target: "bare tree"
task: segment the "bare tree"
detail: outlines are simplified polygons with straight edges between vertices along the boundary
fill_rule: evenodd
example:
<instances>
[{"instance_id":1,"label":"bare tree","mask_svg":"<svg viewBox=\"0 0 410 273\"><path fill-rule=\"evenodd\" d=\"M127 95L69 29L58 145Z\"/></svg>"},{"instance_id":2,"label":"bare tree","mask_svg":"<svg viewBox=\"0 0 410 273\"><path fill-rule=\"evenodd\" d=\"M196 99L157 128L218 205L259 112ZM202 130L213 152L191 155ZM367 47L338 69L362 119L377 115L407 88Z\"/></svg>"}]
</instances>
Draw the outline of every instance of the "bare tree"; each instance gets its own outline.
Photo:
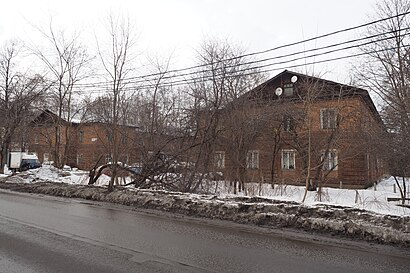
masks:
<instances>
[{"instance_id":1,"label":"bare tree","mask_svg":"<svg viewBox=\"0 0 410 273\"><path fill-rule=\"evenodd\" d=\"M88 77L87 68L90 59L84 47L79 41L79 35L76 33L70 36L63 31L55 31L51 21L47 31L38 28L48 44L47 48L34 47L30 50L42 61L46 68L47 72L46 76L51 82L51 86L48 99L49 105L58 117L54 122L53 137L50 141L51 152L55 165L59 168L63 167L67 161L69 150L72 144L73 134L73 129L71 125L71 121L78 113L73 107L75 93L78 83Z\"/></svg>"},{"instance_id":2,"label":"bare tree","mask_svg":"<svg viewBox=\"0 0 410 273\"><path fill-rule=\"evenodd\" d=\"M109 140L110 146L110 153L112 160L115 164L112 164L112 176L108 187L109 191L113 190L114 183L117 172L117 165L120 155L120 149L119 151L121 137L119 132L121 123L120 119L121 113L121 104L127 96L126 91L126 84L125 79L132 69L131 67L133 60L132 50L135 45L135 39L131 25L129 20L115 16L110 14L107 21L108 25L107 28L109 38L103 48L100 41L97 41L98 47L98 53L108 81L109 85L107 89L109 95L108 97L110 101L109 126L110 136Z\"/></svg>"},{"instance_id":3,"label":"bare tree","mask_svg":"<svg viewBox=\"0 0 410 273\"><path fill-rule=\"evenodd\" d=\"M239 101L240 97L259 83L260 77L258 73L245 64L247 60L241 57L243 50L237 49L226 41L214 41L206 41L198 52L198 62L201 66L200 71L195 76L194 83L190 85L191 106L189 110L191 119L192 136L190 140L197 145L190 145L195 147L194 168L186 184L189 191L195 191L209 172L215 170L215 151L220 147L229 147L226 154L236 159L242 168L236 169L235 182L240 181L240 189L242 189L245 181L246 163L247 152L250 144L256 136L249 125L255 125L250 118L246 119L243 111L239 106L247 103L243 100ZM234 135L238 137L236 142L224 141ZM235 134L243 132L241 136ZM237 147L241 148L238 154Z\"/></svg>"},{"instance_id":4,"label":"bare tree","mask_svg":"<svg viewBox=\"0 0 410 273\"><path fill-rule=\"evenodd\" d=\"M355 71L358 80L376 95L381 103L382 111L382 115L386 125L389 136L382 134L380 136L383 141L379 142L385 146L384 152L385 161L389 163L389 171L395 178L398 185L404 202L406 192L405 177L409 177L410 169L409 161L410 155L410 65L409 59L410 53L409 45L410 39L410 22L407 15L399 15L410 11L410 1L406 0L382 0L376 5L375 18L391 18L368 27L366 35L376 37L372 39L373 43L361 48L363 52L367 53L361 65ZM397 176L403 177L401 186ZM379 152L384 151L381 148Z\"/></svg>"},{"instance_id":5,"label":"bare tree","mask_svg":"<svg viewBox=\"0 0 410 273\"><path fill-rule=\"evenodd\" d=\"M24 149L23 131L22 127L26 125L33 113L32 105L39 99L42 94L48 87L45 83L42 77L38 76L29 77L17 71L17 57L21 47L18 42L10 42L8 45L7 43L0 53L0 141L0 172L4 172L4 165L7 161L7 155L11 147L12 141L17 142L20 149Z\"/></svg>"}]
</instances>

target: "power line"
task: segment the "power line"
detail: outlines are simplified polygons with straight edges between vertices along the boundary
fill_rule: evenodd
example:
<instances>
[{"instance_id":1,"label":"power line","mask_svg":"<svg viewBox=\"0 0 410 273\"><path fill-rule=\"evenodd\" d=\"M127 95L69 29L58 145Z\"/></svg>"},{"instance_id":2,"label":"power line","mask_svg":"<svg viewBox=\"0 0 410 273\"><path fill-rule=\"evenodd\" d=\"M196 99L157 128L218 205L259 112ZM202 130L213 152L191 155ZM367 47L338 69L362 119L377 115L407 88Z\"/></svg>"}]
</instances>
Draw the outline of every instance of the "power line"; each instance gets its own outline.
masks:
<instances>
[{"instance_id":1,"label":"power line","mask_svg":"<svg viewBox=\"0 0 410 273\"><path fill-rule=\"evenodd\" d=\"M332 58L319 61L315 61L308 63L299 64L270 69L260 70L256 72L251 72L244 74L237 75L237 74L230 75L226 75L227 78L232 78L240 76L247 76L276 71L306 66L308 65L312 65L329 62L357 57L363 56L369 54L382 52L388 50L394 50L398 48L396 47L389 48L367 52L364 52L351 55L352 54L339 57ZM198 77L192 79L184 80L180 80L171 82L167 82L159 85L156 87L170 87L181 86L195 83L199 80L204 81L209 81L213 79L212 77ZM105 93L104 89L91 92L81 91L75 91L78 93ZM155 87L154 83L149 85L138 86L139 89L145 89ZM404 45L401 47L406 48L410 47L410 45ZM254 67L253 70L264 67ZM128 88L123 90L126 91L130 89Z\"/></svg>"},{"instance_id":2,"label":"power line","mask_svg":"<svg viewBox=\"0 0 410 273\"><path fill-rule=\"evenodd\" d=\"M331 36L361 28L375 24L392 19L397 17L404 16L410 14L410 11L396 15L384 18L363 24L356 26L343 29L321 35L299 41L279 46L265 50L244 54L230 58L223 59L217 61L188 67L184 68L166 71L162 73L160 72L154 73L138 76L126 78L125 77L124 81L130 81L134 79L146 79L141 82L147 81L146 78L157 76L162 76L168 74L190 70L224 62L230 61L242 58L263 54L281 49L308 42ZM78 86L89 86L94 87L98 85L105 85L110 83L113 81L105 81L102 82L78 84ZM378 34L377 35L366 37L368 38L378 36L384 34ZM306 53L303 51L294 54ZM367 39L366 38L356 39L360 40ZM357 40L351 40L352 43Z\"/></svg>"},{"instance_id":3,"label":"power line","mask_svg":"<svg viewBox=\"0 0 410 273\"><path fill-rule=\"evenodd\" d=\"M361 44L353 45L324 52L314 54L307 56L300 57L289 60L272 63L262 65L258 66L253 66L241 69L235 72L241 72L249 70L261 69L262 68L269 67L281 64L285 64L291 62L304 59L309 59L315 57L326 55L332 53L363 46L387 40L394 38L394 36L389 37L385 37L379 40L366 42ZM264 62L268 60L277 59L284 56L289 56L298 55L298 53L293 53L285 55L271 58L269 58L262 60L239 64L234 66L241 66L249 64L255 64L260 62ZM315 49L310 50L305 52L309 52L315 51L319 49L331 48L337 45L345 44L348 42L343 42L337 44ZM190 79L182 79L182 80L167 82L160 84L162 86L174 83L186 82ZM147 85L139 86L131 88L134 90L138 88L146 88L147 86L154 87L156 84L149 84ZM164 79L169 79L181 77L183 75L172 76L164 77ZM142 82L148 82L146 81L139 81L135 82L128 82L123 84L137 83ZM200 74L197 72L193 73L185 74L184 75ZM357 41L364 40L364 38L356 39L354 40ZM377 36L374 35L366 38L373 38ZM104 92L103 90L99 90L98 93ZM389 34L392 32L386 32L385 34ZM191 80L199 79L201 78L195 78ZM97 91L92 91L88 93L96 92ZM96 88L96 86L92 86L92 88ZM402 30L408 30L409 28ZM404 34L405 36L410 34Z\"/></svg>"},{"instance_id":4,"label":"power line","mask_svg":"<svg viewBox=\"0 0 410 273\"><path fill-rule=\"evenodd\" d=\"M251 61L243 63L225 66L224 65L224 69L260 63L269 61L270 60L281 59L287 57L295 56L304 53L312 52L335 47L342 45L347 44L354 42L365 40L392 33L393 31L380 34L348 41L330 45L318 48L311 49L309 50L296 52L288 54L267 58L261 60ZM303 59L307 59L320 56L342 51L359 47L395 38L392 36L390 37L385 37L381 39L374 41L365 42L365 43L348 46L331 50L325 52L317 53L308 56L304 56L288 60L263 65L258 67L261 68L266 67L274 65L283 64ZM197 71L176 75L171 75L162 77L162 80L164 80L186 76L195 75L199 73L212 72L212 68L207 70ZM147 82L149 80L139 80L137 81L129 81L123 84L135 84ZM401 31L409 30L410 28L406 28ZM403 34L403 37L409 35L409 34ZM248 68L253 70L253 67ZM95 86L89 86L92 87L97 87Z\"/></svg>"}]
</instances>

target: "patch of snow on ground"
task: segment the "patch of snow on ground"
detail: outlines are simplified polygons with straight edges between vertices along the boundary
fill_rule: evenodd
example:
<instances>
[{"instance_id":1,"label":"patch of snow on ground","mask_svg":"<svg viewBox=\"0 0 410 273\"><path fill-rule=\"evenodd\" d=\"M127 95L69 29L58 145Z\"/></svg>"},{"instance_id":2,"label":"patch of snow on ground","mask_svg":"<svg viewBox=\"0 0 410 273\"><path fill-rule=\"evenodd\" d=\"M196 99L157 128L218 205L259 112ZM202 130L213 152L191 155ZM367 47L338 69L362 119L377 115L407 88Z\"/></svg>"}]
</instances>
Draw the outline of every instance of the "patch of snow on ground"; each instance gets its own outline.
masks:
<instances>
[{"instance_id":1,"label":"patch of snow on ground","mask_svg":"<svg viewBox=\"0 0 410 273\"><path fill-rule=\"evenodd\" d=\"M382 214L399 215L410 215L410 209L397 206L398 202L387 202L387 197L400 197L399 191L396 186L396 192L394 192L395 186L395 181L393 177L390 177L377 184L376 188L372 187L367 189L345 189L331 188L323 187L320 199L317 191L308 191L307 196L305 201L305 205L314 206L321 204L325 204L350 207L355 208L362 209ZM266 184L250 183L246 185L245 191L237 194L233 194L233 188L229 182L219 182L214 184L210 191L214 194L222 197L245 196L255 196L282 201L290 201L301 202L305 190L303 186L281 185L277 185ZM407 181L407 196L410 196L410 183Z\"/></svg>"},{"instance_id":2,"label":"patch of snow on ground","mask_svg":"<svg viewBox=\"0 0 410 273\"><path fill-rule=\"evenodd\" d=\"M387 202L387 197L401 197L398 188L394 193L395 185L395 181L391 176L377 184L376 188L360 189L356 190L352 189L323 188L321 198L317 192L308 192L304 205L315 206L325 204L357 208L382 214L399 215L410 215L410 209L397 206L398 202ZM300 186L284 185L274 185L268 184L248 183L244 192L234 194L232 185L228 182L224 181L215 182L208 181L206 185L203 185L203 191L219 197L228 199L240 196L259 197L281 201L288 201L301 202L304 194L304 187ZM88 182L88 172L74 169L69 171L59 170L51 166L43 166L42 168L31 170L18 174L21 177L28 183L45 181L86 185ZM103 174L98 180L96 186L106 186L111 178ZM205 195L190 195L194 198L206 199ZM407 186L407 192L410 192L410 184L408 181Z\"/></svg>"}]
</instances>

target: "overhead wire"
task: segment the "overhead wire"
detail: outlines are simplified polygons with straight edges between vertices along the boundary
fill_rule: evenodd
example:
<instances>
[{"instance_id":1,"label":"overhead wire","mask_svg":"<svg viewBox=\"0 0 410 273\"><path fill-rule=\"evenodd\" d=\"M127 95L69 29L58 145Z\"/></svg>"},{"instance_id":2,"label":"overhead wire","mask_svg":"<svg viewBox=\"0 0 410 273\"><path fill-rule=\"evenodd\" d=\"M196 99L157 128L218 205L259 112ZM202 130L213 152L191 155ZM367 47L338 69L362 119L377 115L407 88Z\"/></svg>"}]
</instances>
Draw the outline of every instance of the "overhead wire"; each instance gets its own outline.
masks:
<instances>
[{"instance_id":1,"label":"overhead wire","mask_svg":"<svg viewBox=\"0 0 410 273\"><path fill-rule=\"evenodd\" d=\"M369 54L382 52L386 50L394 50L398 48L396 47L389 48L367 52L364 52L355 54L351 54L343 56L322 60L318 61L314 61L300 64L284 66L283 67L261 70L254 72L244 73L239 75L244 77L258 74L270 72L293 68L302 67L308 65L312 65L334 61L363 56ZM138 86L138 89L142 89L141 90L149 88L158 87L164 88L169 87L173 87L196 83L201 80L202 81L209 81L213 79L212 77L206 76L204 77L200 77L189 79L168 82L158 85L150 84L152 85L144 85ZM238 74L228 74L224 77L229 78L239 77ZM94 93L106 93L106 91L102 90L98 90ZM89 93L86 91L76 91L77 93L84 94ZM410 43L409 45L404 45L401 47L406 48L410 47ZM130 90L127 87L124 91ZM253 70L259 69L254 67ZM135 87L132 89L134 90L137 88Z\"/></svg>"},{"instance_id":2,"label":"overhead wire","mask_svg":"<svg viewBox=\"0 0 410 273\"><path fill-rule=\"evenodd\" d=\"M257 72L253 72L240 75L247 76L259 73L264 73L310 65L362 56L369 53L361 53L339 57L299 64L288 65L283 67L266 69L266 68L288 63L295 62L302 59L309 59L315 57L322 56L337 52L341 52L346 50L360 47L394 38L394 36L388 37L383 37L397 31L386 32L354 39L307 50L294 52L277 56L256 60L225 65L223 69L240 67L241 69L235 71L235 73L239 73L258 70ZM275 50L320 38L326 37L347 31L370 25L397 17L409 14L410 12L400 14L353 27L347 28L297 42L284 45L262 51L246 54L232 58L223 59L217 62L212 62L186 68L166 71L162 73L153 73L124 79L122 83L124 87L122 90L127 91L135 91L155 87L162 87L177 86L195 83L199 80L210 80L210 78L195 75L201 74L205 74L213 69L206 69L179 74L170 74L173 72L187 71L191 69L210 66L219 62L227 61L269 52ZM111 82L106 80L105 82L89 83L78 83L74 88L76 94L89 94L106 93L108 90L108 86ZM310 55L271 63L262 64L272 60L278 60L311 52L319 52ZM362 41L367 41L360 44L355 44L322 52L319 51L332 48L353 43L361 42ZM161 76L163 81L159 85L151 82L157 79L148 77ZM224 75L230 77L237 77L237 74ZM197 77L177 79L183 77L192 76L193 75ZM410 28L405 28L398 31L408 31ZM245 67L254 64L260 64L262 65ZM382 36L382 39L370 40ZM214 76L222 76L217 74ZM408 35L409 33L403 34ZM138 85L140 83L144 84Z\"/></svg>"},{"instance_id":3,"label":"overhead wire","mask_svg":"<svg viewBox=\"0 0 410 273\"><path fill-rule=\"evenodd\" d=\"M372 41L361 44L337 49L324 52L296 58L289 60L255 66L246 67L235 71L237 73L241 72L245 72L249 70L255 70L278 65L292 62L304 59L311 59L311 58L325 55L336 52L371 44L375 42L379 42L387 40L394 37L385 37L387 38L380 39L376 41ZM186 84L194 82L197 80L208 80L202 76L186 79L182 79L174 81L166 81L162 83L158 84L149 83L145 85L133 86L127 90L134 90L148 88L158 86L169 86L173 84L178 84L182 83ZM373 52L367 52L362 54L350 54L346 56L336 58L332 58L319 61L312 62L294 65L289 65L279 68L265 70L261 71L259 70L255 73L271 72L273 71L298 67L306 65L312 65L320 63L356 57L371 53ZM258 63L258 61L250 62L238 65L238 66L243 66L247 64L251 64ZM230 75L224 75L227 77L237 77L237 74L232 74ZM89 90L89 93L96 92L96 91ZM102 90L98 90L98 94L104 91ZM221 74L216 74L213 76L221 76ZM288 54L289 56L295 54ZM198 75L198 72L194 73ZM383 49L386 50L391 50L389 49ZM170 77L173 78L178 78L176 77Z\"/></svg>"},{"instance_id":4,"label":"overhead wire","mask_svg":"<svg viewBox=\"0 0 410 273\"><path fill-rule=\"evenodd\" d=\"M238 59L262 54L304 43L335 35L338 34L368 26L388 20L398 17L403 16L410 14L410 11L370 22L356 26L343 29L324 34L299 41L275 47L265 50L244 54L207 63L188 67L179 69L169 70L170 71L152 73L133 77L125 78L122 80L132 83L131 80L138 79L145 79L141 82L146 82L148 77L163 76L164 74L168 74L185 71L203 67L206 67L214 64L221 63ZM348 41L316 49L312 49L308 51L320 50L324 48L332 47L349 43L359 41L376 37L382 35L387 34L393 32L385 32L387 33L378 34ZM113 81L99 81L101 82L89 83L79 83L78 86L85 86L92 87L100 85L106 85ZM197 73L197 71L182 75L174 75L170 77L184 76L188 75L192 73ZM306 53L306 51L300 51L292 54L299 54ZM275 57L271 58L274 59Z\"/></svg>"}]
</instances>

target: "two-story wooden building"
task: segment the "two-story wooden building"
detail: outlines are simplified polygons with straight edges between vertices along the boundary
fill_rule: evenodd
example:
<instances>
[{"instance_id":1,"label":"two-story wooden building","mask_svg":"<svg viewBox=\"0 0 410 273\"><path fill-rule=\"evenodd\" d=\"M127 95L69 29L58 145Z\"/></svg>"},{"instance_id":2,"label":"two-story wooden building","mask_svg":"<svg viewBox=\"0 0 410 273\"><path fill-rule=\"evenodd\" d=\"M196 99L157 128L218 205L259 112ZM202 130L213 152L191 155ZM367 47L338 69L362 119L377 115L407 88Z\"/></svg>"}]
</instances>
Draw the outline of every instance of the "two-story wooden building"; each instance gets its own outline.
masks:
<instances>
[{"instance_id":1,"label":"two-story wooden building","mask_svg":"<svg viewBox=\"0 0 410 273\"><path fill-rule=\"evenodd\" d=\"M380 179L385 173L385 167L373 143L383 129L383 123L371 98L366 90L286 70L242 96L235 107L226 107L231 109L221 111L222 115L221 137L215 152L215 171L223 172L225 177L230 180L241 180L256 182L269 182L299 184L305 184L306 178L314 185L338 186L342 184L351 187L365 187ZM240 154L241 147L245 147L246 154ZM241 145L232 145L235 141Z\"/></svg>"},{"instance_id":2,"label":"two-story wooden building","mask_svg":"<svg viewBox=\"0 0 410 273\"><path fill-rule=\"evenodd\" d=\"M108 162L112 162L113 158L112 153L114 143L112 129L109 123L97 122L87 122L73 121L69 122L62 119L50 111L45 110L35 119L31 123L31 131L28 140L28 150L37 154L41 162L57 162L56 158L68 165L72 167L76 167L87 171L96 165L100 165ZM124 125L118 125L116 141L118 156L118 161L127 164L141 164L160 149L166 150L165 144L168 139L166 136L157 136L141 130L136 126Z\"/></svg>"}]
</instances>

